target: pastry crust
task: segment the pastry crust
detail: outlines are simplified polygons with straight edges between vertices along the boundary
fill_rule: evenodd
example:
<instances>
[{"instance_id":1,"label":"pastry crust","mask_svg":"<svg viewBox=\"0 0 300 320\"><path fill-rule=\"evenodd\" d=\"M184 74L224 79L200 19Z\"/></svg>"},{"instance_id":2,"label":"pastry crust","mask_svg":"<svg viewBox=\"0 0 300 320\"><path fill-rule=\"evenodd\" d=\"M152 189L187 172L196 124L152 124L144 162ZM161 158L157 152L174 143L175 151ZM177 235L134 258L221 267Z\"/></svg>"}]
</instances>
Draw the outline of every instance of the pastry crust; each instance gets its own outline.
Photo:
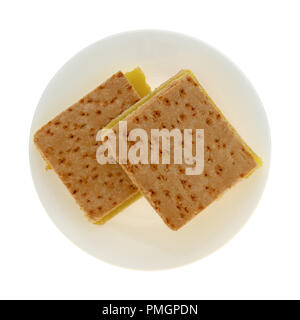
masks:
<instances>
[{"instance_id":1,"label":"pastry crust","mask_svg":"<svg viewBox=\"0 0 300 320\"><path fill-rule=\"evenodd\" d=\"M224 191L230 188L242 178L250 174L258 165L252 152L230 125L190 72L188 72L174 80L148 100L143 103L140 107L126 117L128 133L131 129L142 128L148 133L148 143L150 155L150 143L151 129L160 129L165 128L169 130L176 128L181 130L188 129L204 129L204 172L200 175L186 175L186 169L191 165L172 163L168 165L164 164L122 164L123 169L167 225L173 230L177 230L202 211L221 195ZM113 129L118 134L118 124L114 124Z\"/></svg>"},{"instance_id":2,"label":"pastry crust","mask_svg":"<svg viewBox=\"0 0 300 320\"><path fill-rule=\"evenodd\" d=\"M44 158L58 175L89 219L96 222L129 199L137 194L137 189L119 165L99 165L96 159L96 150L100 142L96 142L96 133L110 121L139 100L140 98L136 91L122 72L118 72L79 101L61 113L36 132L34 136L34 142Z\"/></svg>"}]
</instances>

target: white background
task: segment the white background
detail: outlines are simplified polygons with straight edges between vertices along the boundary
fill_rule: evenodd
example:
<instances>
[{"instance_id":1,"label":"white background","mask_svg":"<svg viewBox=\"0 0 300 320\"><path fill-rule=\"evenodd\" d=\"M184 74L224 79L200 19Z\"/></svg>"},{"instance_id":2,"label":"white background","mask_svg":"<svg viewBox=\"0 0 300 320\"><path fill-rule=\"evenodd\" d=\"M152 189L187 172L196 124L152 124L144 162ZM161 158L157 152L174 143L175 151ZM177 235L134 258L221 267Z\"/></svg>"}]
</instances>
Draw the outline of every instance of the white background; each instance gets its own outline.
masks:
<instances>
[{"instance_id":1,"label":"white background","mask_svg":"<svg viewBox=\"0 0 300 320\"><path fill-rule=\"evenodd\" d=\"M300 151L300 97L300 36L299 1L154 1L53 1L2 1L0 5L0 58L1 118L0 235L0 298L40 298L127 299L141 298L174 299L189 299L300 298ZM48 217L39 201L31 180L28 155L28 138L32 117L40 96L52 76L67 60L84 47L104 37L115 33L135 29L167 29L195 36L219 49L239 66L256 88L264 104L270 124L272 139L272 159L270 176L262 200L249 222L233 240L214 254L194 264L173 270L149 272L128 270L105 264L81 251L62 235Z\"/></svg>"}]
</instances>

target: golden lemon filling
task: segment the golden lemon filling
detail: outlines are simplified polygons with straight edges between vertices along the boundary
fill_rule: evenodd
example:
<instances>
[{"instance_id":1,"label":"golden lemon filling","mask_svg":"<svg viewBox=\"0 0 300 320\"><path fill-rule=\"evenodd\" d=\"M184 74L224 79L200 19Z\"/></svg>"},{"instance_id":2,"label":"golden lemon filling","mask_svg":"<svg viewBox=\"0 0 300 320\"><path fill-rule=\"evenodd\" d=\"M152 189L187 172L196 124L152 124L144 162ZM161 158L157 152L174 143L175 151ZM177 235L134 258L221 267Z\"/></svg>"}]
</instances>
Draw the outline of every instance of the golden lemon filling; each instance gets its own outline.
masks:
<instances>
[{"instance_id":1,"label":"golden lemon filling","mask_svg":"<svg viewBox=\"0 0 300 320\"><path fill-rule=\"evenodd\" d=\"M133 86L137 92L140 97L142 98L148 94L151 90L150 86L146 83L146 80L145 75L139 66L133 70L129 72L125 73L125 75L128 80Z\"/></svg>"}]
</instances>

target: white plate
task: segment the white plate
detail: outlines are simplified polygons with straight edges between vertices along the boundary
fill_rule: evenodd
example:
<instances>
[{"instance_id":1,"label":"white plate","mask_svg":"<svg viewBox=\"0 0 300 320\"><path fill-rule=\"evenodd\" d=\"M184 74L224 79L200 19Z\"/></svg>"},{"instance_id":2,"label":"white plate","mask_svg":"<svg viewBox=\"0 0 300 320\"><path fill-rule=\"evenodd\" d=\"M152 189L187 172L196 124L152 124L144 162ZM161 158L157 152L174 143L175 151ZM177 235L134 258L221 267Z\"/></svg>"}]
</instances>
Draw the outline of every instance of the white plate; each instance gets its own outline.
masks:
<instances>
[{"instance_id":1,"label":"white plate","mask_svg":"<svg viewBox=\"0 0 300 320\"><path fill-rule=\"evenodd\" d=\"M33 180L40 199L50 217L59 229L74 243L83 250L104 261L123 267L148 270L172 268L184 265L203 258L229 241L244 225L256 207L264 189L269 169L270 155L270 138L268 122L261 102L253 87L239 69L221 53L199 40L180 34L164 31L153 31L149 30L121 33L96 42L80 52L71 59L58 71L45 90L36 109L32 123L30 141L30 158ZM52 170L46 171L44 162L32 142L33 133L58 113L75 102L118 70L127 71L132 69L139 65L145 73L149 84L154 88L183 68L191 69L212 98L228 119L254 151L264 159L264 165L249 178L241 182L180 230L176 232L169 230L144 198L139 200L103 226L96 226L87 221L82 212L64 186Z\"/></svg>"}]
</instances>

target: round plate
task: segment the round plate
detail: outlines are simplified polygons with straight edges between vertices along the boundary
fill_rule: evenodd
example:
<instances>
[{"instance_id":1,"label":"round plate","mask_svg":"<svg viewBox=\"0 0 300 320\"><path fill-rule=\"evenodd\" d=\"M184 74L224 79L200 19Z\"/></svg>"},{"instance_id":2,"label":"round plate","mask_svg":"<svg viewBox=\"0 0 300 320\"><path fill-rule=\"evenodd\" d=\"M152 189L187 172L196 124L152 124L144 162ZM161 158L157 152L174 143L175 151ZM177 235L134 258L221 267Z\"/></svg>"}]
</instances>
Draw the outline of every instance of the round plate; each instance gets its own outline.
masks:
<instances>
[{"instance_id":1,"label":"round plate","mask_svg":"<svg viewBox=\"0 0 300 320\"><path fill-rule=\"evenodd\" d=\"M270 155L270 138L268 122L261 102L253 87L241 71L225 56L210 46L197 39L173 32L148 30L128 32L115 35L96 42L80 52L71 59L58 71L45 90L36 109L32 123L30 139L30 159L32 175L37 192L45 209L56 226L74 243L80 248L103 261L127 268L150 270L172 268L184 265L203 258L229 241L244 225L256 207L264 189L269 169ZM258 169L253 175L237 184L180 230L175 232L168 229L161 219L144 198L140 199L103 226L92 225L86 218L53 170L45 171L45 164L32 142L33 133L60 112L65 109L119 70L126 72L136 67L140 66L145 73L148 82L153 89L182 69L190 69L229 121L254 151L263 158L263 167Z\"/></svg>"}]
</instances>

